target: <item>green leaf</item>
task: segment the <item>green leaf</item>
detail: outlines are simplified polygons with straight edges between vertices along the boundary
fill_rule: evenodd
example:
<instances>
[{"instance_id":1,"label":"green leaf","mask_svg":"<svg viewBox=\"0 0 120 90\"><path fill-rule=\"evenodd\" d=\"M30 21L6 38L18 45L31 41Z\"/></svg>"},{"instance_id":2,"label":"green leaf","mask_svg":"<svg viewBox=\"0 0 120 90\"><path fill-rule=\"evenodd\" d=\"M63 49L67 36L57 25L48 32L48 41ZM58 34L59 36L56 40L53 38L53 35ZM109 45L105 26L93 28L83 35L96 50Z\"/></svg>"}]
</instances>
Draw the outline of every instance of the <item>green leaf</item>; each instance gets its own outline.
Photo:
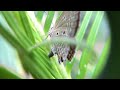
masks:
<instances>
[{"instance_id":1,"label":"green leaf","mask_svg":"<svg viewBox=\"0 0 120 90\"><path fill-rule=\"evenodd\" d=\"M5 19L10 27L14 33L14 39L15 37L18 41L18 42L22 43L20 44L24 46L22 47L29 47L32 43L30 39L28 39L28 38L25 33L26 32L22 32L25 31L21 26L21 24L20 26L18 22L20 21L16 21L18 20L14 18L16 17L14 17L16 13L14 12L9 12L11 11L5 12L2 11L2 15L6 18ZM27 41L30 43L26 43L26 39ZM6 28L4 27L2 26L2 28ZM7 29L6 31L8 31Z\"/></svg>"},{"instance_id":2,"label":"green leaf","mask_svg":"<svg viewBox=\"0 0 120 90\"><path fill-rule=\"evenodd\" d=\"M47 30L49 30L52 23L52 22L54 15L54 11L49 11L44 25L44 29L45 33L49 31Z\"/></svg>"},{"instance_id":3,"label":"green leaf","mask_svg":"<svg viewBox=\"0 0 120 90\"><path fill-rule=\"evenodd\" d=\"M22 79L20 76L15 73L14 73L11 71L1 66L0 67L0 79Z\"/></svg>"},{"instance_id":4,"label":"green leaf","mask_svg":"<svg viewBox=\"0 0 120 90\"><path fill-rule=\"evenodd\" d=\"M87 45L91 47L92 48L93 48L96 40L96 38L98 31L100 25L104 14L104 12L100 12L98 11L96 16L95 19L95 20L91 28L91 30L87 40ZM84 78L86 74L87 68L87 64L89 63L92 53L91 55L91 51L90 53L86 48L82 53L82 55L80 61L79 67L80 71L80 74L79 72L77 78Z\"/></svg>"},{"instance_id":5,"label":"green leaf","mask_svg":"<svg viewBox=\"0 0 120 90\"><path fill-rule=\"evenodd\" d=\"M36 17L39 22L41 22L42 19L44 14L44 11L37 11L37 13Z\"/></svg>"},{"instance_id":6,"label":"green leaf","mask_svg":"<svg viewBox=\"0 0 120 90\"><path fill-rule=\"evenodd\" d=\"M106 42L102 51L102 53L98 62L93 73L92 78L97 78L99 74L100 74L106 63L108 57L108 53L110 49L110 44L111 42L110 37L109 37Z\"/></svg>"},{"instance_id":7,"label":"green leaf","mask_svg":"<svg viewBox=\"0 0 120 90\"><path fill-rule=\"evenodd\" d=\"M71 76L71 72L74 64L76 62L76 58L74 56L71 62L70 61L66 61L66 70L69 76Z\"/></svg>"},{"instance_id":8,"label":"green leaf","mask_svg":"<svg viewBox=\"0 0 120 90\"><path fill-rule=\"evenodd\" d=\"M81 40L82 40L87 28L91 18L93 12L91 11L87 11L81 24L80 25L80 30L77 32L76 39L81 42Z\"/></svg>"},{"instance_id":9,"label":"green leaf","mask_svg":"<svg viewBox=\"0 0 120 90\"><path fill-rule=\"evenodd\" d=\"M33 35L33 29L30 24L26 13L25 11L21 11L19 12L21 20L21 21L27 36L31 39L33 43L35 43L35 39Z\"/></svg>"}]
</instances>

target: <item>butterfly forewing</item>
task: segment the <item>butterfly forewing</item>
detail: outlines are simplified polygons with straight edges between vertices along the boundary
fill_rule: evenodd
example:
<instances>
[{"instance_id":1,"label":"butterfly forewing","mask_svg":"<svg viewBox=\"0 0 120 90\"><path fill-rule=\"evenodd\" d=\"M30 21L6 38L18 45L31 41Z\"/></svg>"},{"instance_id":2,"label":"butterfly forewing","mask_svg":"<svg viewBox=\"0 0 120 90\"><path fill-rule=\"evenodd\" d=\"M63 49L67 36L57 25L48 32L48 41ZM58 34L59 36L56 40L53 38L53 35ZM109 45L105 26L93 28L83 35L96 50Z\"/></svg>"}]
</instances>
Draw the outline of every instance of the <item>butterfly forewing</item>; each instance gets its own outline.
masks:
<instances>
[{"instance_id":1,"label":"butterfly forewing","mask_svg":"<svg viewBox=\"0 0 120 90\"><path fill-rule=\"evenodd\" d=\"M63 11L63 12L59 19L56 21L55 25L51 31L49 35L50 35L51 39L55 38L56 37L63 37L74 38L75 35L77 31L79 25L80 11ZM65 61L67 59L71 61L72 57L74 56L75 50L75 46L66 44L62 44L62 41L61 43L57 44L59 43L53 44L53 45L51 49L51 53L48 55L50 55L54 56L52 55L57 54L59 63Z\"/></svg>"}]
</instances>

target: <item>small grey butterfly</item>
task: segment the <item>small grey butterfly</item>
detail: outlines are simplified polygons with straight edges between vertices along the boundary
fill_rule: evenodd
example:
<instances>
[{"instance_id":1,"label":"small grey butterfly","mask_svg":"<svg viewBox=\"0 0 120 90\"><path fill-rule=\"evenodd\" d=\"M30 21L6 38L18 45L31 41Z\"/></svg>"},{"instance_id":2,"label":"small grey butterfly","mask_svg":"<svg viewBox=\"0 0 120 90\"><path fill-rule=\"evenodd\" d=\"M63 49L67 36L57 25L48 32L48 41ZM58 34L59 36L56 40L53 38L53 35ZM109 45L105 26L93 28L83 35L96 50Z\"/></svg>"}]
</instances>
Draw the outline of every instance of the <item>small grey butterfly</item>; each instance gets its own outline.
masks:
<instances>
[{"instance_id":1,"label":"small grey butterfly","mask_svg":"<svg viewBox=\"0 0 120 90\"><path fill-rule=\"evenodd\" d=\"M54 26L53 26L49 32L50 39L52 39L58 37L63 37L74 38L75 35L79 26L80 16L80 11L63 11L63 12L59 18L56 22ZM60 43L62 44L58 43L54 43L56 44L53 44L51 48L51 52L49 54L49 58L55 55L56 53L58 57L58 62L60 63L67 60L67 58L70 62L73 56L74 56L75 50L75 46L73 45L64 44Z\"/></svg>"}]
</instances>

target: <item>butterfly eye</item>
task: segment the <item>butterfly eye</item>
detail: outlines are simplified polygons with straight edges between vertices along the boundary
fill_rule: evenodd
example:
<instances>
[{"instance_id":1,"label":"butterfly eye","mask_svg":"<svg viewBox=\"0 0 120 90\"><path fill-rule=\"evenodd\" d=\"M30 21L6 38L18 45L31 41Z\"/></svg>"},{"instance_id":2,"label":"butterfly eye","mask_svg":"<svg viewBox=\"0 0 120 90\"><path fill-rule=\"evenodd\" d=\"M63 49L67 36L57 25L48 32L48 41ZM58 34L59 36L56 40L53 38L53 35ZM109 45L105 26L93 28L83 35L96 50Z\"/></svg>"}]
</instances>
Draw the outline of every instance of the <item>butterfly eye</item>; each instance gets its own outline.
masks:
<instances>
[{"instance_id":1,"label":"butterfly eye","mask_svg":"<svg viewBox=\"0 0 120 90\"><path fill-rule=\"evenodd\" d=\"M57 34L58 36L58 33Z\"/></svg>"}]
</instances>

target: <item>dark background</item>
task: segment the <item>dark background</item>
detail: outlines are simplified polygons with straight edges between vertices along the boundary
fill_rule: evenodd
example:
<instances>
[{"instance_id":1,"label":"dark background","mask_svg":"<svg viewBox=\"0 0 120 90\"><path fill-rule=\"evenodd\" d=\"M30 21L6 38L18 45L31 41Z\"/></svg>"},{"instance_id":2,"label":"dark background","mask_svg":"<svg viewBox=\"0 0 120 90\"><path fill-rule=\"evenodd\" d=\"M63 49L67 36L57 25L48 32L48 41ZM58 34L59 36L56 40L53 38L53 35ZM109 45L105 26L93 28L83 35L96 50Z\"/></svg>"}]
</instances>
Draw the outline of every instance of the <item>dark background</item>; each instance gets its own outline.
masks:
<instances>
[{"instance_id":1,"label":"dark background","mask_svg":"<svg viewBox=\"0 0 120 90\"><path fill-rule=\"evenodd\" d=\"M110 79L120 79L120 11L107 11L107 15L109 20L111 31L111 39L112 37L111 43L111 47L110 54L108 59L107 64L105 67L105 69L104 69L99 77L99 78Z\"/></svg>"}]
</instances>

